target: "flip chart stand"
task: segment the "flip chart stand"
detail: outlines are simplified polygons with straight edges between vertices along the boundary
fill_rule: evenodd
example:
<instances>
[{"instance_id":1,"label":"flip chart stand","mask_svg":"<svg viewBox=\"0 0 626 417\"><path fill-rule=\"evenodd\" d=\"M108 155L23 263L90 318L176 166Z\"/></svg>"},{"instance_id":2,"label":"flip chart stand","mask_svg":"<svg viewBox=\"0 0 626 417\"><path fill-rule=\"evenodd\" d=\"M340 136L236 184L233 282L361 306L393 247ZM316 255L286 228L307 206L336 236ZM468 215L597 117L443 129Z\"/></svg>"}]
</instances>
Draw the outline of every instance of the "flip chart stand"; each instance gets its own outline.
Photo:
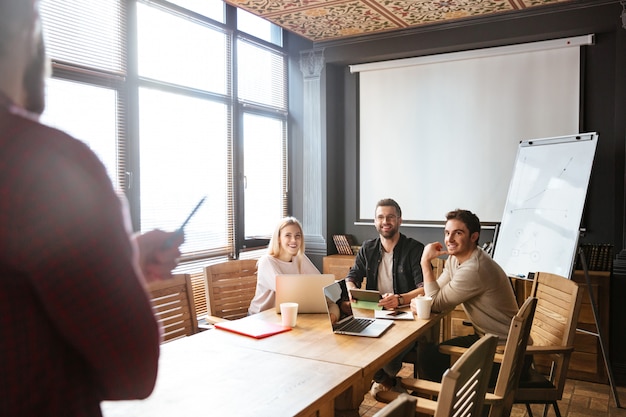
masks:
<instances>
[{"instance_id":1,"label":"flip chart stand","mask_svg":"<svg viewBox=\"0 0 626 417\"><path fill-rule=\"evenodd\" d=\"M595 299L588 271L586 259L583 250L579 246L578 250L578 254L580 258L587 286L589 296L597 332L596 333L581 329L577 329L577 331L597 337L599 341L609 381L615 402L617 408L622 408L620 404L618 393L616 389L614 378L610 362L605 345L605 335L602 334L602 329L599 323L599 317L598 308Z\"/></svg>"}]
</instances>

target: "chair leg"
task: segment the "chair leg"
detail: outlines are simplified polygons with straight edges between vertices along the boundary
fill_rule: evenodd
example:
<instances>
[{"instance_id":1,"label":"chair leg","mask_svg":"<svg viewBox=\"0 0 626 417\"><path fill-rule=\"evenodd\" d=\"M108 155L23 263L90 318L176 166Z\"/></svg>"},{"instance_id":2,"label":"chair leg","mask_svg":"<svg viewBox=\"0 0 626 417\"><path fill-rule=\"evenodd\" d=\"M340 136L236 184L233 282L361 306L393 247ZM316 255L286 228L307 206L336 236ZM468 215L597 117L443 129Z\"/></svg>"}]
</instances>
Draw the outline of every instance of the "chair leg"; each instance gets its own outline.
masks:
<instances>
[{"instance_id":1,"label":"chair leg","mask_svg":"<svg viewBox=\"0 0 626 417\"><path fill-rule=\"evenodd\" d=\"M556 417L561 417L560 408L559 410L558 404L556 401L554 402L547 403L543 405L543 411L542 415L543 417L547 417L550 406L551 405L553 406L555 413ZM529 417L533 417L532 410L531 412L530 404L526 403L526 407Z\"/></svg>"}]
</instances>

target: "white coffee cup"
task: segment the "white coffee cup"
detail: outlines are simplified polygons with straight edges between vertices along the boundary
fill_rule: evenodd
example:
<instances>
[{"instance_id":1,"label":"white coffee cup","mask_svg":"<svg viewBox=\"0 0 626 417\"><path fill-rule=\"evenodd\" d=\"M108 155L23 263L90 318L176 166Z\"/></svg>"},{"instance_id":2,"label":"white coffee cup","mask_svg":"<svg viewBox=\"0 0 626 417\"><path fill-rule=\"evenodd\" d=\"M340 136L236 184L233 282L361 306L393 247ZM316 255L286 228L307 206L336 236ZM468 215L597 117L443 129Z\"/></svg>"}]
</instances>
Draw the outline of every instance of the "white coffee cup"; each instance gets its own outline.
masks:
<instances>
[{"instance_id":1,"label":"white coffee cup","mask_svg":"<svg viewBox=\"0 0 626 417\"><path fill-rule=\"evenodd\" d=\"M416 308L417 315L419 319L427 319L430 317L432 302L432 297L426 296L419 296L414 299Z\"/></svg>"},{"instance_id":2,"label":"white coffee cup","mask_svg":"<svg viewBox=\"0 0 626 417\"><path fill-rule=\"evenodd\" d=\"M285 302L280 304L280 309L282 317L282 325L287 327L295 327L297 321L298 303L292 302Z\"/></svg>"}]
</instances>

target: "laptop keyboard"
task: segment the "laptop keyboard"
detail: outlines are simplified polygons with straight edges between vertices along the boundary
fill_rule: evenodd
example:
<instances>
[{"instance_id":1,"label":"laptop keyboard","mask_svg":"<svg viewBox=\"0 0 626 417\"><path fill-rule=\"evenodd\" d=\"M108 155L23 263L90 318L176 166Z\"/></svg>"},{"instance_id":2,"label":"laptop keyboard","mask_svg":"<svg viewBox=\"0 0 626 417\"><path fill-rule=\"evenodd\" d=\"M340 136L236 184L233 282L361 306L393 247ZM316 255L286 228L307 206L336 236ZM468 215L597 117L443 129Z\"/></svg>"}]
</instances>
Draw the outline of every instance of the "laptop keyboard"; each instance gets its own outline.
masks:
<instances>
[{"instance_id":1,"label":"laptop keyboard","mask_svg":"<svg viewBox=\"0 0 626 417\"><path fill-rule=\"evenodd\" d=\"M360 319L356 318L343 326L342 325L341 331L355 332L357 333L361 331L368 326L374 322L374 320L370 319Z\"/></svg>"}]
</instances>

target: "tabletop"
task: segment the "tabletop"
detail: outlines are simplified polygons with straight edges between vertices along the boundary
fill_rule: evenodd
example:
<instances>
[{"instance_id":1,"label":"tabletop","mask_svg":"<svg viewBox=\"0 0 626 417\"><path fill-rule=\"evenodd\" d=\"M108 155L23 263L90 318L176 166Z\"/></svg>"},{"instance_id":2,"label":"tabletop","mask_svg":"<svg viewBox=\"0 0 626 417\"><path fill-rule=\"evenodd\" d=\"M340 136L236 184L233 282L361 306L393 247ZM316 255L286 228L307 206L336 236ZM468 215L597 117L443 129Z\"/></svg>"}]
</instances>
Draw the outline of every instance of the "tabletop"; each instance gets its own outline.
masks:
<instances>
[{"instance_id":1,"label":"tabletop","mask_svg":"<svg viewBox=\"0 0 626 417\"><path fill-rule=\"evenodd\" d=\"M334 334L327 314L298 314L296 326L290 331L259 340L220 330L215 330L214 340L219 343L252 348L269 352L359 367L372 374L404 350L413 342L437 326L444 314L433 313L428 320L394 320L394 325L380 337L376 338ZM261 320L276 323L281 323L281 316L272 309L245 318L240 320ZM373 310L354 309L356 317L373 317Z\"/></svg>"},{"instance_id":2,"label":"tabletop","mask_svg":"<svg viewBox=\"0 0 626 417\"><path fill-rule=\"evenodd\" d=\"M218 344L214 338L219 330L211 330L167 343L162 345L156 386L151 396L144 400L122 401L104 401L101 408L105 417L216 416L309 416L316 415L329 417L334 415L334 399L345 392L351 392L353 386L360 381L362 372L360 368L356 367L273 353L249 348Z\"/></svg>"},{"instance_id":3,"label":"tabletop","mask_svg":"<svg viewBox=\"0 0 626 417\"><path fill-rule=\"evenodd\" d=\"M261 339L257 339L218 329L212 329L162 345L158 376L154 392L147 400L102 402L104 417L132 416L139 417L222 415L237 416L313 416L327 417L337 415L358 416L358 408L375 372L420 337L433 337L444 314L433 313L428 320L394 320L394 325L379 338L334 334L327 314L298 314L296 326L292 330ZM281 323L281 316L271 309L240 320L259 320L275 323ZM356 316L373 316L373 310L354 309Z\"/></svg>"},{"instance_id":4,"label":"tabletop","mask_svg":"<svg viewBox=\"0 0 626 417\"><path fill-rule=\"evenodd\" d=\"M356 385L351 397L342 399L340 404L336 405L338 409L358 409L358 405L362 402L364 393L368 390L374 373L385 365L407 348L411 343L423 336L431 340L438 337L438 325L445 313L432 313L429 319L401 320L394 320L394 324L380 337L376 338L336 334L332 332L331 324L326 314L298 314L296 326L290 331L262 339L255 339L226 331L215 329L210 331L215 342L220 344L247 348L330 363L347 365L362 368L362 377L360 383ZM276 323L281 323L281 316L272 309L245 318L240 320L261 320ZM353 309L356 317L373 317L373 310Z\"/></svg>"}]
</instances>

